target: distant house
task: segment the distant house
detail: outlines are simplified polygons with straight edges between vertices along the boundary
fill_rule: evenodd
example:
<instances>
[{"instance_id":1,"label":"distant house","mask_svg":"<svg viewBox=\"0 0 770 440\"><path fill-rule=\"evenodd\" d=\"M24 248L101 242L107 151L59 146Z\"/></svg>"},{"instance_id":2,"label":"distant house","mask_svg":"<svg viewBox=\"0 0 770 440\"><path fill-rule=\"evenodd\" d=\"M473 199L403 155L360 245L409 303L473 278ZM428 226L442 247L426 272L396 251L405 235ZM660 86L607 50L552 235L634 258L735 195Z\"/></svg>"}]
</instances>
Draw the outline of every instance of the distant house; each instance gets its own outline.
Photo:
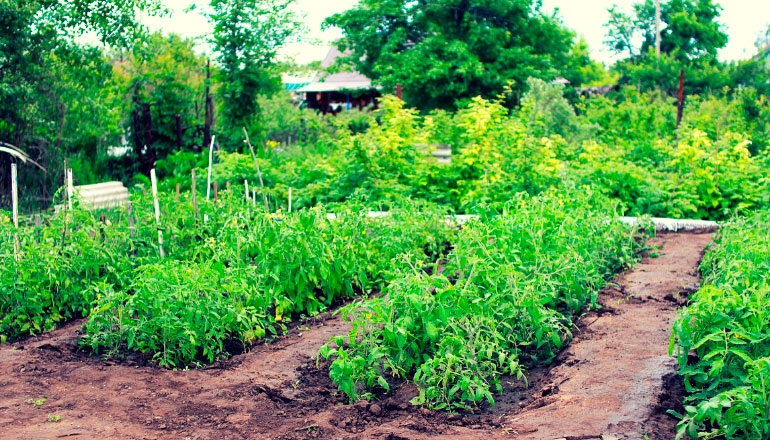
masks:
<instances>
[{"instance_id":1,"label":"distant house","mask_svg":"<svg viewBox=\"0 0 770 440\"><path fill-rule=\"evenodd\" d=\"M318 78L308 84L296 89L296 93L303 93L307 107L318 110L325 114L330 113L335 114L343 110L355 108L362 109L371 106L377 107L377 98L381 95L377 88L373 86L371 80L358 72L354 71L332 73ZM322 69L326 69L334 65L336 60L343 55L337 48L333 46L321 64Z\"/></svg>"}]
</instances>

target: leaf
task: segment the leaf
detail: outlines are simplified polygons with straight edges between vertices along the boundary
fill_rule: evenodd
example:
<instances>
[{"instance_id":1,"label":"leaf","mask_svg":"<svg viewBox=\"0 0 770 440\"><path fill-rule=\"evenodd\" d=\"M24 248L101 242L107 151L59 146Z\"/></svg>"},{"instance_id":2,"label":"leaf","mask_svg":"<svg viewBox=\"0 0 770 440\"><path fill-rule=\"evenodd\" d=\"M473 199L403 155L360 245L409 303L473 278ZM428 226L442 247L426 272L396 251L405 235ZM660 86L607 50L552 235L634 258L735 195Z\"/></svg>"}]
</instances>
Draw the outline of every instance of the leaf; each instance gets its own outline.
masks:
<instances>
[{"instance_id":1,"label":"leaf","mask_svg":"<svg viewBox=\"0 0 770 440\"><path fill-rule=\"evenodd\" d=\"M377 377L377 382L381 388L382 387L387 393L388 391L389 393L390 389L388 382L385 379L384 377L380 376Z\"/></svg>"}]
</instances>

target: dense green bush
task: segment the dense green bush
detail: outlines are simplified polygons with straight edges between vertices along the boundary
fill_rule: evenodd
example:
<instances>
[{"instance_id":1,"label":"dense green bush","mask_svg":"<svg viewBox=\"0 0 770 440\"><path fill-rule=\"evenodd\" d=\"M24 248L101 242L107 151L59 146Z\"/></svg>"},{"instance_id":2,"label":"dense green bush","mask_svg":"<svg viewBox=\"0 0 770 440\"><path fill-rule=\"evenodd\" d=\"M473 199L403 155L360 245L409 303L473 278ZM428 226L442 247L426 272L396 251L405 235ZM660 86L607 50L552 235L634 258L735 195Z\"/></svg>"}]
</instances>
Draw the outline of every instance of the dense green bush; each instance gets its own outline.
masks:
<instances>
[{"instance_id":1,"label":"dense green bush","mask_svg":"<svg viewBox=\"0 0 770 440\"><path fill-rule=\"evenodd\" d=\"M714 246L706 254L700 267L704 277L700 290L691 297L691 303L679 313L673 328L670 351L675 351L688 394L685 400L685 414L681 414L677 439L687 435L693 438L765 439L770 435L770 311L770 284L767 279L770 259L770 211L763 210L745 219L735 219L721 230Z\"/></svg>"}]
</instances>

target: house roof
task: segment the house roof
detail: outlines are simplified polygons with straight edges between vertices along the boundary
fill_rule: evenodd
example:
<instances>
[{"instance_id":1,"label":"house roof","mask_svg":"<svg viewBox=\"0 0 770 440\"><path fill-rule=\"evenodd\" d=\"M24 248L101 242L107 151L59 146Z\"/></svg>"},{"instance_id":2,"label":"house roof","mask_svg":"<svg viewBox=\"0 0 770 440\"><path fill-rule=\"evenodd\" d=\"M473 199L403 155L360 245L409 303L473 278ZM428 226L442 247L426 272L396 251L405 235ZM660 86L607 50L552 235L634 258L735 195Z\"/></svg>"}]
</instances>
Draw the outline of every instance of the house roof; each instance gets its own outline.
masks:
<instances>
[{"instance_id":1,"label":"house roof","mask_svg":"<svg viewBox=\"0 0 770 440\"><path fill-rule=\"evenodd\" d=\"M374 89L371 80L358 72L354 70L352 71L332 73L320 79L316 80L296 90L299 92L325 92L347 90L363 90ZM337 59L344 55L333 45L321 64L321 68L328 68L334 65Z\"/></svg>"},{"instance_id":2,"label":"house roof","mask_svg":"<svg viewBox=\"0 0 770 440\"><path fill-rule=\"evenodd\" d=\"M318 73L314 71L315 72L309 72L297 74L286 74L282 75L282 82L286 90L291 92L295 92L299 89L310 84L318 78Z\"/></svg>"}]
</instances>

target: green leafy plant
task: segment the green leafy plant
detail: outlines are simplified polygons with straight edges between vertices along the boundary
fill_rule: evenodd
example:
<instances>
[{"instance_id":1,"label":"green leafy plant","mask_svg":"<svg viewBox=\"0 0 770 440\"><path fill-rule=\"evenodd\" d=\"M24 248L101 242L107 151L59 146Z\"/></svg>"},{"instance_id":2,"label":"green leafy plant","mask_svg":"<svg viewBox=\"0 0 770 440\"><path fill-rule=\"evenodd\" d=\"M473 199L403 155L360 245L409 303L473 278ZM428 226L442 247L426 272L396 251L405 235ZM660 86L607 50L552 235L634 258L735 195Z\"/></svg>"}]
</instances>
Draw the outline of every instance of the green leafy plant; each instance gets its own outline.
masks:
<instances>
[{"instance_id":1,"label":"green leafy plant","mask_svg":"<svg viewBox=\"0 0 770 440\"><path fill-rule=\"evenodd\" d=\"M685 399L685 413L681 414L677 438L687 435L693 438L708 437L762 439L770 435L770 423L767 422L770 408L770 332L767 325L770 320L767 309L770 287L765 276L770 253L767 237L767 229L770 224L770 212L763 210L743 219L736 218L721 230L716 245L705 255L701 267L704 277L700 290L691 297L691 304L680 312L674 324L669 351L676 355L688 395Z\"/></svg>"},{"instance_id":2,"label":"green leafy plant","mask_svg":"<svg viewBox=\"0 0 770 440\"><path fill-rule=\"evenodd\" d=\"M523 378L525 366L549 362L571 335L571 320L585 305L594 303L599 289L615 270L633 263L641 246L636 240L636 232L614 221L615 204L586 188L563 192L553 190L533 199L520 194L500 212L488 210L477 220L466 223L439 271L439 265L410 264L402 267L385 287L382 296L351 304L341 310L343 318L351 322L352 329L346 337L335 337L319 351L319 358L331 359L330 376L351 399L368 398L389 389L387 375L414 380L421 391L413 403L446 410L475 407L484 402L494 404L493 393L501 391L500 377L505 374Z\"/></svg>"}]
</instances>

